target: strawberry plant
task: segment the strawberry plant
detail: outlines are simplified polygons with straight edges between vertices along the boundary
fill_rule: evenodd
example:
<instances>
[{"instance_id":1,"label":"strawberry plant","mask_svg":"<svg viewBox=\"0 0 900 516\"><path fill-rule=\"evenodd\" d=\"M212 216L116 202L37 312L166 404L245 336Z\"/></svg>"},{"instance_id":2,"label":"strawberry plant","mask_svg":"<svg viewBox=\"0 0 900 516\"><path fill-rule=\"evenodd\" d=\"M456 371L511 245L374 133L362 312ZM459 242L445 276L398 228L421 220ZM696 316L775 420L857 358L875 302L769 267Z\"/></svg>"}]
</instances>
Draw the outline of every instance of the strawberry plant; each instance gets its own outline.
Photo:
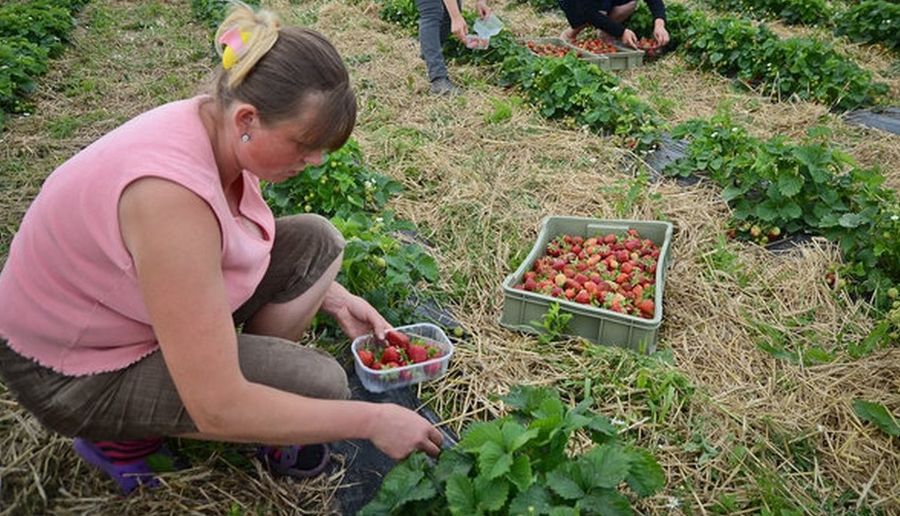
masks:
<instances>
[{"instance_id":1,"label":"strawberry plant","mask_svg":"<svg viewBox=\"0 0 900 516\"><path fill-rule=\"evenodd\" d=\"M866 43L881 43L894 50L900 50L900 4L884 0L864 0L839 14L835 19L835 34L845 35L854 41Z\"/></svg>"},{"instance_id":2,"label":"strawberry plant","mask_svg":"<svg viewBox=\"0 0 900 516\"><path fill-rule=\"evenodd\" d=\"M381 0L381 8L379 12L380 18L385 21L394 23L413 33L417 30L418 24L418 12L415 0Z\"/></svg>"},{"instance_id":3,"label":"strawberry plant","mask_svg":"<svg viewBox=\"0 0 900 516\"><path fill-rule=\"evenodd\" d=\"M838 110L847 110L875 103L888 91L887 85L873 82L872 74L838 52L829 44L810 38L791 38L782 40L764 25L754 25L750 20L727 16L711 19L696 10L669 9L667 25L674 39L670 45L679 44L688 62L702 69L713 70L724 75L737 78L740 82L777 99L799 98L827 104ZM630 23L640 35L652 32L652 21L644 6Z\"/></svg>"},{"instance_id":4,"label":"strawberry plant","mask_svg":"<svg viewBox=\"0 0 900 516\"><path fill-rule=\"evenodd\" d=\"M832 8L826 0L727 0L723 2L706 1L708 5L722 12L741 12L757 18L759 14L765 17L778 18L789 24L799 24L810 25L828 23L833 15Z\"/></svg>"},{"instance_id":5,"label":"strawberry plant","mask_svg":"<svg viewBox=\"0 0 900 516\"><path fill-rule=\"evenodd\" d=\"M527 98L539 108L542 115L548 118L562 118L569 119L579 126L585 126L597 132L617 135L623 138L627 146L640 150L647 150L659 139L658 130L662 123L655 112L628 87L621 85L619 79L594 65L578 59L574 54L568 54L562 58L551 58L537 57L526 52L509 55L502 65L505 81L519 86Z\"/></svg>"},{"instance_id":6,"label":"strawberry plant","mask_svg":"<svg viewBox=\"0 0 900 516\"><path fill-rule=\"evenodd\" d=\"M74 21L70 10L49 0L38 0L21 4L13 3L0 7L0 38L20 37L48 50L49 57L57 57L62 51L70 33L74 27Z\"/></svg>"},{"instance_id":7,"label":"strawberry plant","mask_svg":"<svg viewBox=\"0 0 900 516\"><path fill-rule=\"evenodd\" d=\"M646 450L617 441L617 431L608 418L588 411L593 402L589 397L573 408L564 404L556 392L545 388L516 386L502 399L511 413L500 419L472 424L463 433L457 447L442 452L434 466L422 453L413 455L395 467L385 478L375 498L361 511L359 515L412 514L444 515L449 514L612 514L632 514L631 499L620 490L626 486L634 497L641 498L653 495L665 485L665 474L651 453ZM566 452L570 437L578 430L590 434L594 446L580 455L571 456Z\"/></svg>"},{"instance_id":8,"label":"strawberry plant","mask_svg":"<svg viewBox=\"0 0 900 516\"><path fill-rule=\"evenodd\" d=\"M396 235L401 231L411 231L416 228L412 223L395 219L391 212L384 212L378 216L356 212L346 217L336 216L330 220L344 236L346 243L339 281L352 292L365 298L387 319L393 321L408 320L411 310L405 303L419 283L436 281L438 273L436 262L420 245L401 241Z\"/></svg>"},{"instance_id":9,"label":"strawberry plant","mask_svg":"<svg viewBox=\"0 0 900 516\"><path fill-rule=\"evenodd\" d=\"M402 188L399 183L373 171L366 165L361 151L357 142L351 139L341 148L325 156L321 165L309 165L299 174L286 181L279 183L268 183L263 186L263 192L274 213L278 216L288 214L310 212L329 217L337 215L346 216L355 211L377 212L385 206L389 198L400 192Z\"/></svg>"}]
</instances>

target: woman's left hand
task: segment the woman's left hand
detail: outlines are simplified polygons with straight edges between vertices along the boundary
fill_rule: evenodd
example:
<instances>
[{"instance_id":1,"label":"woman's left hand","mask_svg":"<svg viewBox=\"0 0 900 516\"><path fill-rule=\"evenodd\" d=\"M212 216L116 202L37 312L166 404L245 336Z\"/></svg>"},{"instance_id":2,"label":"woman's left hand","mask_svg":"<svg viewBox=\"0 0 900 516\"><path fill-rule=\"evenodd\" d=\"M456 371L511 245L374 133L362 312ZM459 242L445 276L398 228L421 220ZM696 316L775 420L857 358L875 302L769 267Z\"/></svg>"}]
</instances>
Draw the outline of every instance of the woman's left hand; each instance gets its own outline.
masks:
<instances>
[{"instance_id":1,"label":"woman's left hand","mask_svg":"<svg viewBox=\"0 0 900 516\"><path fill-rule=\"evenodd\" d=\"M384 340L386 332L392 327L365 299L352 294L339 284L335 282L330 289L322 306L323 310L335 319L347 337L352 340L360 336L370 333L374 334L377 339Z\"/></svg>"}]
</instances>

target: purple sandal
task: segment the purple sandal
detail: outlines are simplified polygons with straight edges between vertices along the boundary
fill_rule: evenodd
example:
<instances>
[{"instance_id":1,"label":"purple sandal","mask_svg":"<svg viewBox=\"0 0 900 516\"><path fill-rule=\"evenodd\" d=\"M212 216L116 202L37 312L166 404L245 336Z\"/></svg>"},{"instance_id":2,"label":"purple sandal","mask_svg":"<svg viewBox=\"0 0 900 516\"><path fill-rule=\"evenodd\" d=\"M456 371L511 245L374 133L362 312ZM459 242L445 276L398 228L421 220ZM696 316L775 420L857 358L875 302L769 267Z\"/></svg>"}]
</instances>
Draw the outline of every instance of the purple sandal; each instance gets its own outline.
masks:
<instances>
[{"instance_id":1,"label":"purple sandal","mask_svg":"<svg viewBox=\"0 0 900 516\"><path fill-rule=\"evenodd\" d=\"M326 468L330 460L330 449L327 444L314 444L302 446L297 445L291 446L260 446L257 451L257 458L275 474L297 478L309 478L321 474Z\"/></svg>"},{"instance_id":2,"label":"purple sandal","mask_svg":"<svg viewBox=\"0 0 900 516\"><path fill-rule=\"evenodd\" d=\"M159 486L160 482L145 460L122 465L112 463L99 448L89 441L81 438L74 438L73 447L80 457L90 464L103 471L116 482L125 495L128 495L140 486L155 488Z\"/></svg>"}]
</instances>

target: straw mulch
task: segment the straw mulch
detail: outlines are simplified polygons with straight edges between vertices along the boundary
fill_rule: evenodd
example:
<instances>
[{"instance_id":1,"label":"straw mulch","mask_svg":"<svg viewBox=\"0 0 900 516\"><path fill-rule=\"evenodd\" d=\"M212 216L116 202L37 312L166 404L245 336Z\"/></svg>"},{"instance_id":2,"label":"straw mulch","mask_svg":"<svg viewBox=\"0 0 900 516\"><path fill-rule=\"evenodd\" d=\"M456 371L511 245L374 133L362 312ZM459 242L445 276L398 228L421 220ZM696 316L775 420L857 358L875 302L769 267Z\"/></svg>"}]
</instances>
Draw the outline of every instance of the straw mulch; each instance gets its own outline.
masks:
<instances>
[{"instance_id":1,"label":"straw mulch","mask_svg":"<svg viewBox=\"0 0 900 516\"><path fill-rule=\"evenodd\" d=\"M503 406L492 397L519 383L557 386L567 398L582 397L588 378L598 411L616 419L625 437L651 449L668 473L665 492L637 506L644 513L708 512L729 499L753 512L792 505L812 513L845 494L843 509L865 507L900 513L900 443L857 419L850 406L855 398L877 401L900 414L900 350L894 347L854 361L840 351L866 334L873 324L863 304L830 291L822 278L840 256L833 247L819 240L778 257L756 246L724 241L720 236L728 213L715 188L651 182L639 173L636 160L607 139L546 120L494 84L488 70L451 64L451 76L467 88L464 97L431 98L416 41L377 19L377 8L371 3L322 2L302 9L284 0L272 4L290 20L309 20L334 41L349 63L361 106L357 137L370 164L405 184L407 191L390 206L416 224L442 269L438 286L466 331L446 380L423 388L420 394L458 431L469 421L503 415ZM676 224L659 347L672 355L669 361L593 346L573 339L541 347L534 337L501 329L497 322L502 304L501 281L529 251L542 217L552 214L669 220ZM66 439L48 434L0 390L0 513L224 513L235 511L274 513L330 513L345 470L340 462L332 476L302 483L272 480L265 472L232 466L215 452L189 470L165 475L166 488L122 500L101 477L75 458ZM670 121L710 115L719 102L732 102L757 135L802 134L806 125L824 116L819 107L805 104L771 104L751 94L734 92L721 78L685 70L671 57L625 78L653 103L669 97ZM900 169L895 139L873 144L874 137L827 118L861 162L885 160L884 169ZM777 360L756 346L769 334L781 335L791 349L815 345L838 354L830 364L805 366ZM537 17L529 9L498 4L499 14L509 25L551 31L557 22ZM46 146L45 123L33 120L15 123L3 136ZM24 200L10 213L4 213L4 224L12 229L41 179L24 167L20 184L34 186L20 194L4 187L2 195L18 195ZM114 107L114 113L131 114L127 90ZM510 118L489 123L499 104L510 108ZM73 70L65 62L48 82L60 81ZM58 110L73 113L78 107L61 95ZM203 27L191 27L200 48L207 37ZM201 58L188 67L200 76L208 62ZM80 131L63 146L74 140L93 138ZM58 161L70 147L46 158ZM89 37L82 31L75 44Z\"/></svg>"}]
</instances>

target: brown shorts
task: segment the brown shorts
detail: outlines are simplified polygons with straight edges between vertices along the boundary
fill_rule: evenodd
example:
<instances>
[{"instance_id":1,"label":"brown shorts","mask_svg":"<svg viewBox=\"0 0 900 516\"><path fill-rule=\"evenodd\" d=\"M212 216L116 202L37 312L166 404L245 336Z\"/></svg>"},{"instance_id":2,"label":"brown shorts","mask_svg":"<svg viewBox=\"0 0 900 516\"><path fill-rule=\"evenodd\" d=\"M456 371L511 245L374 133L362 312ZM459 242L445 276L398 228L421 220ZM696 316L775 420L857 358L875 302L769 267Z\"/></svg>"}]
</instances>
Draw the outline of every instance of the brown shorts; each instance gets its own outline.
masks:
<instances>
[{"instance_id":1,"label":"brown shorts","mask_svg":"<svg viewBox=\"0 0 900 516\"><path fill-rule=\"evenodd\" d=\"M0 338L0 373L6 386L24 407L48 428L67 436L77 436L95 440L122 440L193 433L197 430L181 401L159 350L122 370L78 377L60 374L16 353ZM298 215L277 219L270 266L253 296L234 313L235 324L240 324L248 320L259 308L268 303L282 303L296 298L314 284L341 253L345 242L339 232L325 219L316 215ZM346 400L350 395L346 374L338 362L328 353L279 338L246 334L238 334L239 365L247 380L310 397Z\"/></svg>"}]
</instances>

